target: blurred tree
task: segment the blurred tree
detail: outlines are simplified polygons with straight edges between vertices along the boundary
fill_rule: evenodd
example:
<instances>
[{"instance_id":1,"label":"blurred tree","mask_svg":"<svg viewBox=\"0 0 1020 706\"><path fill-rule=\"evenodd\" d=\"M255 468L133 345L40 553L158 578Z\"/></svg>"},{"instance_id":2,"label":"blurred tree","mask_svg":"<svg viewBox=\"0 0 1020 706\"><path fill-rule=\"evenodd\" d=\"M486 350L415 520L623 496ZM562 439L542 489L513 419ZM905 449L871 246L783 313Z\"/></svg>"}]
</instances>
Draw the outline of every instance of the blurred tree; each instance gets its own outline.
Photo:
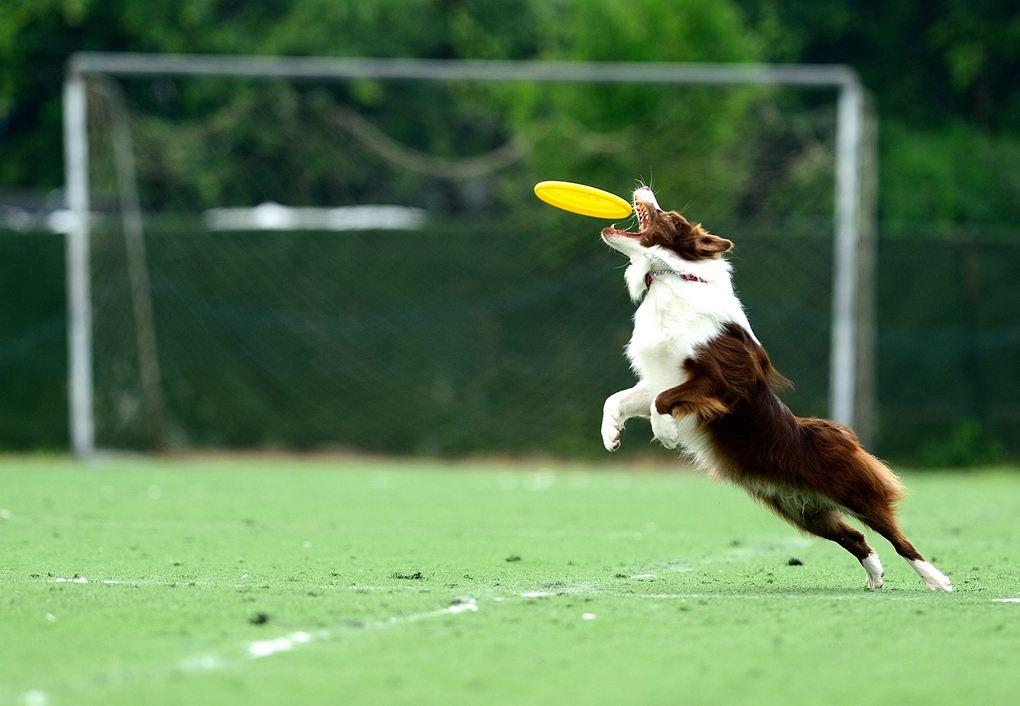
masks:
<instances>
[{"instance_id":1,"label":"blurred tree","mask_svg":"<svg viewBox=\"0 0 1020 706\"><path fill-rule=\"evenodd\" d=\"M843 63L854 65L877 100L881 120L880 141L881 157L880 214L883 221L899 224L912 221L925 228L944 229L954 223L973 222L1006 224L1020 221L1020 143L1015 136L1020 129L1020 14L1015 3L996 0L818 0L739 0L751 26L761 36L768 60Z\"/></svg>"},{"instance_id":2,"label":"blurred tree","mask_svg":"<svg viewBox=\"0 0 1020 706\"><path fill-rule=\"evenodd\" d=\"M861 72L865 83L879 99L884 116L900 118L915 125L939 125L961 119L990 130L1020 129L1020 15L1015 4L998 0L818 0L808 3L791 0L738 0L751 24L764 40L767 58L778 61L849 63Z\"/></svg>"},{"instance_id":3,"label":"blurred tree","mask_svg":"<svg viewBox=\"0 0 1020 706\"><path fill-rule=\"evenodd\" d=\"M1011 221L1020 217L1020 193L1008 179L987 189L979 168L949 171L944 168L977 145L1008 173L1020 172L1008 133L1020 129L1020 16L1010 4L991 0L822 0L806 3L789 0L641 0L625 3L614 0L272 0L256 3L219 0L8 0L0 21L0 184L51 187L62 183L59 89L66 57L75 50L500 58L563 58L605 60L662 60L847 62L856 67L878 99L883 121L882 216L898 221L916 215L913 201L899 197L928 161L940 162L925 178L937 183L930 199L942 205L958 201L952 194L967 194L967 205L925 210L930 219ZM565 97L577 118L597 129L617 129L642 111L641 103L628 102L625 113L600 100L585 107L583 98Z\"/></svg>"}]
</instances>

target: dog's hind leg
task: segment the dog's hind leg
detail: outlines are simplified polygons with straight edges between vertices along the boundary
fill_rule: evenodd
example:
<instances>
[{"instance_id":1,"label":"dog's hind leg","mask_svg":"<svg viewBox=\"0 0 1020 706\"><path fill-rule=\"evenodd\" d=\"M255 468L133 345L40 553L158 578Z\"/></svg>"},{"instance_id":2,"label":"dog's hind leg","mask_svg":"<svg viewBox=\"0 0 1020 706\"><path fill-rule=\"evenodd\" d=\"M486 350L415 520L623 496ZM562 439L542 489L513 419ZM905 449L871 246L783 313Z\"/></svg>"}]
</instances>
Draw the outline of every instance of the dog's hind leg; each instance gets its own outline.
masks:
<instances>
[{"instance_id":1,"label":"dog's hind leg","mask_svg":"<svg viewBox=\"0 0 1020 706\"><path fill-rule=\"evenodd\" d=\"M857 482L844 487L844 491L837 500L839 504L890 542L898 554L908 562L929 589L952 592L952 585L949 578L927 561L902 532L898 526L895 505L902 495L902 487L899 481L886 466L873 457L861 451L857 458L861 461L854 476Z\"/></svg>"},{"instance_id":2,"label":"dog's hind leg","mask_svg":"<svg viewBox=\"0 0 1020 706\"><path fill-rule=\"evenodd\" d=\"M611 452L617 450L620 446L620 432L627 420L636 416L647 416L653 398L653 394L639 384L631 388L620 391L607 398L604 404L601 432L605 448Z\"/></svg>"},{"instance_id":3,"label":"dog's hind leg","mask_svg":"<svg viewBox=\"0 0 1020 706\"><path fill-rule=\"evenodd\" d=\"M758 498L782 517L801 529L805 531L838 544L855 557L867 572L867 584L869 589L879 589L883 587L884 570L877 554L870 546L862 533L846 523L839 510L831 506L820 507L812 504L814 499L772 495L755 494Z\"/></svg>"},{"instance_id":4,"label":"dog's hind leg","mask_svg":"<svg viewBox=\"0 0 1020 706\"><path fill-rule=\"evenodd\" d=\"M951 592L953 589L950 579L924 558L899 528L894 510L891 505L873 505L863 512L856 513L859 519L887 539L893 546L897 553L906 560L920 577L926 586L931 590Z\"/></svg>"}]
</instances>

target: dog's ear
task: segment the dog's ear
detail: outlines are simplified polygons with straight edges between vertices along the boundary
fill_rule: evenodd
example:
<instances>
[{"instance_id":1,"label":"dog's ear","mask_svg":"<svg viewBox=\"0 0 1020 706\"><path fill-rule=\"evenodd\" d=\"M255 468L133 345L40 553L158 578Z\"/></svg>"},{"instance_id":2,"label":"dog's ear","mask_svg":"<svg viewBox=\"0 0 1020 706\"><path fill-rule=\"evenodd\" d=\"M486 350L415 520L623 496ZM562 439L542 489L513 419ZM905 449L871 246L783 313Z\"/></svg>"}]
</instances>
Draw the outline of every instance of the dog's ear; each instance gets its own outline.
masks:
<instances>
[{"instance_id":1,"label":"dog's ear","mask_svg":"<svg viewBox=\"0 0 1020 706\"><path fill-rule=\"evenodd\" d=\"M668 216L674 225L673 240L675 249L683 251L689 259L708 259L718 257L721 253L729 251L734 247L730 240L713 235L704 229L700 223L692 223L678 212L668 212Z\"/></svg>"},{"instance_id":2,"label":"dog's ear","mask_svg":"<svg viewBox=\"0 0 1020 706\"><path fill-rule=\"evenodd\" d=\"M733 244L730 240L716 236L703 230L698 228L702 232L695 234L697 252L705 257L713 257L722 253L732 250Z\"/></svg>"}]
</instances>

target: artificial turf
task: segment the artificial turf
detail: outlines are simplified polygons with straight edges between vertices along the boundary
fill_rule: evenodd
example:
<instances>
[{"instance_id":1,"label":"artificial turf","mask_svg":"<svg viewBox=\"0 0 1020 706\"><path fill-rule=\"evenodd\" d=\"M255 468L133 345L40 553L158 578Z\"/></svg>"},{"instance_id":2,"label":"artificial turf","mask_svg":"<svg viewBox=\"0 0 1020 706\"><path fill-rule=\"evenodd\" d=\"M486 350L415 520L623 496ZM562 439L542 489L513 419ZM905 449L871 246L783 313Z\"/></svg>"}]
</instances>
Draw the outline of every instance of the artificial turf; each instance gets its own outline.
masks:
<instances>
[{"instance_id":1,"label":"artificial turf","mask_svg":"<svg viewBox=\"0 0 1020 706\"><path fill-rule=\"evenodd\" d=\"M954 594L931 594L885 542L868 533L886 565L886 588L868 593L863 569L841 548L805 538L736 491L695 474L521 465L332 460L121 460L85 467L65 459L0 458L0 703L61 704L655 704L907 704L1014 703L1020 690L1020 603L994 600L1020 597L1020 474L1014 469L903 474L911 492L903 506L903 527L919 548L954 580Z\"/></svg>"}]
</instances>

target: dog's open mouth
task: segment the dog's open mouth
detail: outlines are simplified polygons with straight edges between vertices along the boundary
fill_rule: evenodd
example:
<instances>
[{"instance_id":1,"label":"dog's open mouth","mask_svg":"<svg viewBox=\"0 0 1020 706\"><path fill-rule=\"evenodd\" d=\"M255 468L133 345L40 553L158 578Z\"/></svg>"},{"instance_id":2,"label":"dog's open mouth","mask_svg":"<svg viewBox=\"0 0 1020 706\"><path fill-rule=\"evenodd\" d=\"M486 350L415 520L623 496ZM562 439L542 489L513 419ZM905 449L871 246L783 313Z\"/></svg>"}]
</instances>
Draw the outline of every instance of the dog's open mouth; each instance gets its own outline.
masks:
<instances>
[{"instance_id":1,"label":"dog's open mouth","mask_svg":"<svg viewBox=\"0 0 1020 706\"><path fill-rule=\"evenodd\" d=\"M603 236L623 236L631 238L641 238L645 233L647 229L651 218L650 213L650 207L642 202L634 202L634 209L637 216L637 230L633 231L617 228L615 224L612 226L604 228L602 232Z\"/></svg>"}]
</instances>

